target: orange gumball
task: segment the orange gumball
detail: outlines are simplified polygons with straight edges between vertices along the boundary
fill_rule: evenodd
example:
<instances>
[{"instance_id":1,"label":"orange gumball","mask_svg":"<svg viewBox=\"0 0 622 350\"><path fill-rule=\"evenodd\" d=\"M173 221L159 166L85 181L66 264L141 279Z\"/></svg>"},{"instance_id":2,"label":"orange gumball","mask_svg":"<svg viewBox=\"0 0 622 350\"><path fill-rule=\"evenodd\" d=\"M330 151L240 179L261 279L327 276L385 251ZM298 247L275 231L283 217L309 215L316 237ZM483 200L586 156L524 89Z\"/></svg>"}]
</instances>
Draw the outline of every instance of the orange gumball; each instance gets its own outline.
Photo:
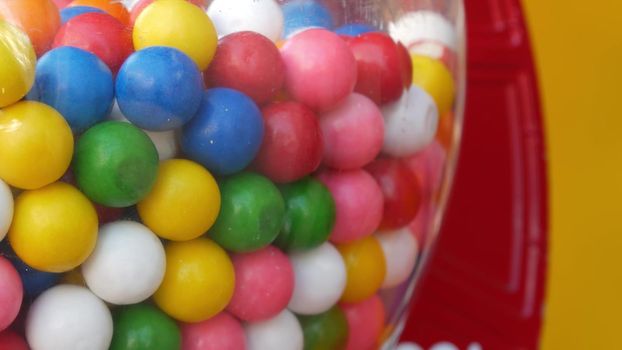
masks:
<instances>
[{"instance_id":1,"label":"orange gumball","mask_svg":"<svg viewBox=\"0 0 622 350\"><path fill-rule=\"evenodd\" d=\"M75 0L70 3L68 7L81 6L87 6L94 7L100 9L114 17L122 23L122 24L127 25L130 23L130 15L128 11L125 7L120 1L116 0Z\"/></svg>"},{"instance_id":2,"label":"orange gumball","mask_svg":"<svg viewBox=\"0 0 622 350\"><path fill-rule=\"evenodd\" d=\"M49 50L55 35L60 26L60 16L58 8L52 0L5 0L0 2L0 18L1 18L25 31L29 37L37 55L40 56Z\"/></svg>"},{"instance_id":3,"label":"orange gumball","mask_svg":"<svg viewBox=\"0 0 622 350\"><path fill-rule=\"evenodd\" d=\"M441 145L442 145L445 150L449 150L452 144L453 140L454 119L453 112L449 111L440 117L439 123L437 131L436 138Z\"/></svg>"}]
</instances>

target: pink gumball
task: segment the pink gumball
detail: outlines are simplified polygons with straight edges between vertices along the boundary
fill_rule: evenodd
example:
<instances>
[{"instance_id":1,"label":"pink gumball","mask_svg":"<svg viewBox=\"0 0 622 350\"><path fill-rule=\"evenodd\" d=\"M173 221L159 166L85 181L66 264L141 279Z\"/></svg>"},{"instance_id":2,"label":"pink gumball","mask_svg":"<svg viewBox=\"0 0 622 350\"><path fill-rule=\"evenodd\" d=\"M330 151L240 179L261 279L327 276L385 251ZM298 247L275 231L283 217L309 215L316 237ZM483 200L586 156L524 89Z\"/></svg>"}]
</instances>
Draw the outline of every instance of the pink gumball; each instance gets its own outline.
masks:
<instances>
[{"instance_id":1,"label":"pink gumball","mask_svg":"<svg viewBox=\"0 0 622 350\"><path fill-rule=\"evenodd\" d=\"M235 271L236 280L234 294L227 309L233 315L244 321L257 321L274 317L286 308L292 296L294 284L294 272L288 257L277 248L270 246L261 250L250 253L237 254L232 257Z\"/></svg>"},{"instance_id":2,"label":"pink gumball","mask_svg":"<svg viewBox=\"0 0 622 350\"><path fill-rule=\"evenodd\" d=\"M20 309L23 297L23 292L22 283L19 275L11 263L5 258L0 256L0 311L0 331L6 329L14 321L18 314Z\"/></svg>"},{"instance_id":3,"label":"pink gumball","mask_svg":"<svg viewBox=\"0 0 622 350\"><path fill-rule=\"evenodd\" d=\"M29 348L26 342L23 337L12 331L7 330L0 332L0 350L28 350Z\"/></svg>"},{"instance_id":4,"label":"pink gumball","mask_svg":"<svg viewBox=\"0 0 622 350\"><path fill-rule=\"evenodd\" d=\"M348 324L349 335L346 350L372 350L377 348L378 341L384 327L385 313L385 308L379 296L376 295L362 302L351 304L344 304L340 305L345 314Z\"/></svg>"},{"instance_id":5,"label":"pink gumball","mask_svg":"<svg viewBox=\"0 0 622 350\"><path fill-rule=\"evenodd\" d=\"M182 343L181 350L242 350L246 349L246 342L243 328L238 320L226 312L222 312L216 316L200 323L188 324L182 324L181 329Z\"/></svg>"},{"instance_id":6,"label":"pink gumball","mask_svg":"<svg viewBox=\"0 0 622 350\"><path fill-rule=\"evenodd\" d=\"M340 169L352 169L359 168L371 162L379 153L383 145L384 129L384 122L381 112L375 103L365 96L354 92L342 103L334 109L322 115L320 121L321 128L324 139L324 154L323 163L331 168Z\"/></svg>"},{"instance_id":7,"label":"pink gumball","mask_svg":"<svg viewBox=\"0 0 622 350\"><path fill-rule=\"evenodd\" d=\"M328 187L335 201L336 209L336 220L329 239L335 243L345 243L360 239L373 234L378 228L382 218L383 208L383 194L375 179L367 172L360 169L344 171L325 170L318 175L318 179Z\"/></svg>"},{"instance_id":8,"label":"pink gumball","mask_svg":"<svg viewBox=\"0 0 622 350\"><path fill-rule=\"evenodd\" d=\"M421 188L424 189L424 198L433 196L433 194L439 190L441 185L445 162L447 157L446 152L439 142L435 140L414 156L408 158L406 161L410 168L417 177L421 185Z\"/></svg>"},{"instance_id":9,"label":"pink gumball","mask_svg":"<svg viewBox=\"0 0 622 350\"><path fill-rule=\"evenodd\" d=\"M286 75L285 85L288 91L293 98L316 110L329 110L341 102L353 91L357 76L357 71L355 58L347 44L337 35L325 29L310 29L299 33L290 38L281 49Z\"/></svg>"}]
</instances>

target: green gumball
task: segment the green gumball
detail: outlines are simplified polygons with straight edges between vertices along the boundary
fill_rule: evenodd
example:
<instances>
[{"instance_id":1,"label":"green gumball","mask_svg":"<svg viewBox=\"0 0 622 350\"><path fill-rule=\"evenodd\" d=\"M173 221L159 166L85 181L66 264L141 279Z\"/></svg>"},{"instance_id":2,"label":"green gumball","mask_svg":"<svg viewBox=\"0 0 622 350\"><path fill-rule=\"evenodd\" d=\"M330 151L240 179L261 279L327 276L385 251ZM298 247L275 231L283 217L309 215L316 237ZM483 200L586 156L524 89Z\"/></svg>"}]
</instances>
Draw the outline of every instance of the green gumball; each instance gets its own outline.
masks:
<instances>
[{"instance_id":1,"label":"green gumball","mask_svg":"<svg viewBox=\"0 0 622 350\"><path fill-rule=\"evenodd\" d=\"M181 337L180 330L175 322L160 310L150 305L144 304L138 304L130 306L123 307L115 311L113 316L114 328L112 341L109 350L177 350L181 348Z\"/></svg>"},{"instance_id":2,"label":"green gumball","mask_svg":"<svg viewBox=\"0 0 622 350\"><path fill-rule=\"evenodd\" d=\"M339 307L335 306L326 312L320 314L307 316L297 315L302 327L304 336L304 350L338 350L345 349L348 339L348 323L345 315Z\"/></svg>"}]
</instances>

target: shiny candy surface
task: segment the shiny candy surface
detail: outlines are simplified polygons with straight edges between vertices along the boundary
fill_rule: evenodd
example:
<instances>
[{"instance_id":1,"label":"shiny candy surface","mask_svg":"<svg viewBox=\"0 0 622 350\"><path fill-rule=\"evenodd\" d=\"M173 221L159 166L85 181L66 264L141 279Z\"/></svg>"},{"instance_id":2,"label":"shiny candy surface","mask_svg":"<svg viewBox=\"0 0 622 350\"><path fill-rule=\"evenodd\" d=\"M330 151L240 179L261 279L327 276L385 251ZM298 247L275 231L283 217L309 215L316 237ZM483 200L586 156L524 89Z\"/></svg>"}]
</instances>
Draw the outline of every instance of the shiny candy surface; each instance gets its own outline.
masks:
<instances>
[{"instance_id":1,"label":"shiny candy surface","mask_svg":"<svg viewBox=\"0 0 622 350\"><path fill-rule=\"evenodd\" d=\"M69 7L82 6L88 6L98 8L104 11L115 18L124 25L129 25L129 13L123 4L118 1L102 0L73 0L69 5Z\"/></svg>"},{"instance_id":2,"label":"shiny candy surface","mask_svg":"<svg viewBox=\"0 0 622 350\"><path fill-rule=\"evenodd\" d=\"M0 309L3 311L0 314L0 331L8 328L17 316L20 309L23 297L22 284L18 273L9 260L1 256L0 257Z\"/></svg>"},{"instance_id":3,"label":"shiny candy surface","mask_svg":"<svg viewBox=\"0 0 622 350\"><path fill-rule=\"evenodd\" d=\"M141 14L144 9L156 0L137 0L139 1L133 0L134 4L131 8L130 15L130 21L132 25L133 25L137 17ZM198 6L203 9L206 5L207 0L185 0Z\"/></svg>"},{"instance_id":4,"label":"shiny candy surface","mask_svg":"<svg viewBox=\"0 0 622 350\"><path fill-rule=\"evenodd\" d=\"M61 20L62 25L75 17L87 13L105 13L105 11L94 7L86 6L76 6L74 7L69 7L61 10L60 12Z\"/></svg>"},{"instance_id":5,"label":"shiny candy surface","mask_svg":"<svg viewBox=\"0 0 622 350\"><path fill-rule=\"evenodd\" d=\"M289 310L285 310L271 319L245 324L245 332L247 340L247 350L270 350L274 349L291 350L303 350L303 333L300 324L294 315Z\"/></svg>"},{"instance_id":6,"label":"shiny candy surface","mask_svg":"<svg viewBox=\"0 0 622 350\"><path fill-rule=\"evenodd\" d=\"M349 334L348 323L343 311L336 306L323 313L309 316L297 316L303 329L304 336L305 350L340 350L345 349Z\"/></svg>"},{"instance_id":7,"label":"shiny candy surface","mask_svg":"<svg viewBox=\"0 0 622 350\"><path fill-rule=\"evenodd\" d=\"M114 329L110 350L176 350L180 349L181 341L181 336L179 327L174 321L161 311L151 305L145 304L137 304L135 305L127 306L114 311L113 315Z\"/></svg>"},{"instance_id":8,"label":"shiny candy surface","mask_svg":"<svg viewBox=\"0 0 622 350\"><path fill-rule=\"evenodd\" d=\"M34 81L36 57L35 52L26 34L17 27L4 20L0 19L0 108L13 104L27 94Z\"/></svg>"},{"instance_id":9,"label":"shiny candy surface","mask_svg":"<svg viewBox=\"0 0 622 350\"><path fill-rule=\"evenodd\" d=\"M380 232L375 235L379 242L383 251L386 260L386 273L385 278L382 284L382 288L392 288L397 286L406 281L413 271L418 258L419 250L417 240L409 228L404 228L394 231L388 231Z\"/></svg>"},{"instance_id":10,"label":"shiny candy surface","mask_svg":"<svg viewBox=\"0 0 622 350\"><path fill-rule=\"evenodd\" d=\"M413 84L419 87L428 93L434 100L437 106L439 114L443 115L449 111L454 104L455 92L455 83L450 71L441 61L429 57L418 55L412 55L411 59L413 68Z\"/></svg>"},{"instance_id":11,"label":"shiny candy surface","mask_svg":"<svg viewBox=\"0 0 622 350\"><path fill-rule=\"evenodd\" d=\"M207 12L214 23L219 36L225 36L235 32L252 31L261 34L275 42L280 38L283 30L284 22L283 14L280 5L274 0L238 0L234 1L226 0L213 0L210 5Z\"/></svg>"},{"instance_id":12,"label":"shiny candy surface","mask_svg":"<svg viewBox=\"0 0 622 350\"><path fill-rule=\"evenodd\" d=\"M332 29L334 24L334 19L333 19L329 9L320 1L314 0L291 0L282 5L282 9L284 14L285 22L283 37L287 38L299 32L309 28L319 28Z\"/></svg>"},{"instance_id":13,"label":"shiny candy surface","mask_svg":"<svg viewBox=\"0 0 622 350\"><path fill-rule=\"evenodd\" d=\"M12 193L10 188L4 181L0 180L0 242L4 239L8 231L12 221L14 209L14 201Z\"/></svg>"},{"instance_id":14,"label":"shiny candy surface","mask_svg":"<svg viewBox=\"0 0 622 350\"><path fill-rule=\"evenodd\" d=\"M38 57L44 54L51 46L54 36L60 25L60 18L59 11L55 5L51 0L19 0L17 1L4 1L0 2L0 17L10 23L22 29L28 35Z\"/></svg>"},{"instance_id":15,"label":"shiny candy surface","mask_svg":"<svg viewBox=\"0 0 622 350\"><path fill-rule=\"evenodd\" d=\"M0 350L29 350L28 345L22 336L10 330L0 331Z\"/></svg>"},{"instance_id":16,"label":"shiny candy surface","mask_svg":"<svg viewBox=\"0 0 622 350\"><path fill-rule=\"evenodd\" d=\"M369 236L354 242L338 245L337 248L343 257L346 266L347 274L347 281L345 290L341 298L341 302L353 303L362 301L370 297L377 292L384 280L386 273L386 262L383 251L379 242L374 236Z\"/></svg>"},{"instance_id":17,"label":"shiny candy surface","mask_svg":"<svg viewBox=\"0 0 622 350\"><path fill-rule=\"evenodd\" d=\"M223 312L210 319L199 323L185 324L181 324L182 340L181 350L246 350L246 339L243 328L238 320L226 312Z\"/></svg>"},{"instance_id":18,"label":"shiny candy surface","mask_svg":"<svg viewBox=\"0 0 622 350\"><path fill-rule=\"evenodd\" d=\"M384 326L385 316L385 308L382 301L377 294L368 299L358 303L339 305L347 320L349 334L347 344L345 350L372 350L377 349Z\"/></svg>"}]
</instances>

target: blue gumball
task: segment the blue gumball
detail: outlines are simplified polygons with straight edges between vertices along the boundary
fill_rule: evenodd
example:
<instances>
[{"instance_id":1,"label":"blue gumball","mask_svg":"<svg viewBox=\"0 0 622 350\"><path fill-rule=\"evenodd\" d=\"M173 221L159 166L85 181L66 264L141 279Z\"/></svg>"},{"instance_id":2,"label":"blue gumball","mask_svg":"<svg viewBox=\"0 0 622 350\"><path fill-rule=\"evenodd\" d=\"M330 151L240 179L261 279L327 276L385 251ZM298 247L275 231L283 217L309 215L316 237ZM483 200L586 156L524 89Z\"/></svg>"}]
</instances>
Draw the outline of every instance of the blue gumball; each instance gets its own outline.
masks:
<instances>
[{"instance_id":1,"label":"blue gumball","mask_svg":"<svg viewBox=\"0 0 622 350\"><path fill-rule=\"evenodd\" d=\"M360 23L350 23L342 26L334 30L335 34L354 36L356 36L370 32L374 32L379 31L373 26L368 24Z\"/></svg>"},{"instance_id":2,"label":"blue gumball","mask_svg":"<svg viewBox=\"0 0 622 350\"><path fill-rule=\"evenodd\" d=\"M334 25L332 16L329 9L319 2L315 0L293 0L282 5L282 9L284 16L284 37L288 37L306 28L318 28L332 29Z\"/></svg>"},{"instance_id":3,"label":"blue gumball","mask_svg":"<svg viewBox=\"0 0 622 350\"><path fill-rule=\"evenodd\" d=\"M175 48L155 46L146 48L132 54L125 62L119 70L116 81L116 96L119 107L125 117L131 122L141 128L153 131L162 131L175 129L181 127L193 117L199 108L202 100L204 88L202 76L197 66L190 58Z\"/></svg>"},{"instance_id":4,"label":"blue gumball","mask_svg":"<svg viewBox=\"0 0 622 350\"><path fill-rule=\"evenodd\" d=\"M211 171L219 175L229 175L244 169L255 157L258 152L262 142L264 131L263 118L260 110L251 98L238 91L227 88L216 88L207 90L204 94L202 103L196 115L183 129L181 140L182 149L188 157L202 164Z\"/></svg>"},{"instance_id":5,"label":"blue gumball","mask_svg":"<svg viewBox=\"0 0 622 350\"><path fill-rule=\"evenodd\" d=\"M62 24L66 23L73 18L82 14L89 13L106 13L102 10L94 7L86 6L75 6L73 7L66 7L60 11L61 20Z\"/></svg>"},{"instance_id":6,"label":"blue gumball","mask_svg":"<svg viewBox=\"0 0 622 350\"><path fill-rule=\"evenodd\" d=\"M75 133L79 133L106 118L112 107L114 96L114 86L112 73L105 63L93 54L82 49L67 46L54 49L46 53L39 61L36 68L35 82L27 98L31 100L36 100L49 105L61 113Z\"/></svg>"},{"instance_id":7,"label":"blue gumball","mask_svg":"<svg viewBox=\"0 0 622 350\"><path fill-rule=\"evenodd\" d=\"M33 298L55 285L61 279L61 274L45 272L34 269L23 262L13 251L8 244L9 243L0 245L0 255L7 257L21 277L24 292L27 297Z\"/></svg>"}]
</instances>

